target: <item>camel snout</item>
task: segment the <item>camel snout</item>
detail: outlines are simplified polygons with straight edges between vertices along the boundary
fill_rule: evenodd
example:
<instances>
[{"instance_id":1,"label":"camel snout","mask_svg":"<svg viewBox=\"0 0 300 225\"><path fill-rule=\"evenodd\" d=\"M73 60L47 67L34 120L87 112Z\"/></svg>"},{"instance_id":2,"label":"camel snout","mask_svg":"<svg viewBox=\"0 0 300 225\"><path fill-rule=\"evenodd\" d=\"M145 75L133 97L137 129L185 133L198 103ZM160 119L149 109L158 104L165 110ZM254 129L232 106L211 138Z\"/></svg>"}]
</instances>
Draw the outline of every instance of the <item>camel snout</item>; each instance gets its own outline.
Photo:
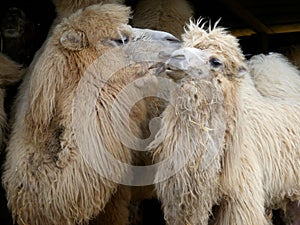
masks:
<instances>
[{"instance_id":1,"label":"camel snout","mask_svg":"<svg viewBox=\"0 0 300 225\"><path fill-rule=\"evenodd\" d=\"M171 54L170 54L168 59L167 59L165 64L166 74L171 78L176 81L183 78L184 77L188 74L190 76L201 78L203 78L207 76L208 72L207 64L205 64L205 60L208 56L206 55L201 51L194 48L190 48L186 47L187 48L182 48L175 51ZM169 53L167 52L162 52L159 54L163 55L163 54L167 55Z\"/></svg>"},{"instance_id":2,"label":"camel snout","mask_svg":"<svg viewBox=\"0 0 300 225\"><path fill-rule=\"evenodd\" d=\"M170 77L172 79L176 81L180 80L181 79L186 75L187 67L187 63L186 58L184 55L180 54L181 55L176 55L172 56L166 61L165 66L166 75Z\"/></svg>"}]
</instances>

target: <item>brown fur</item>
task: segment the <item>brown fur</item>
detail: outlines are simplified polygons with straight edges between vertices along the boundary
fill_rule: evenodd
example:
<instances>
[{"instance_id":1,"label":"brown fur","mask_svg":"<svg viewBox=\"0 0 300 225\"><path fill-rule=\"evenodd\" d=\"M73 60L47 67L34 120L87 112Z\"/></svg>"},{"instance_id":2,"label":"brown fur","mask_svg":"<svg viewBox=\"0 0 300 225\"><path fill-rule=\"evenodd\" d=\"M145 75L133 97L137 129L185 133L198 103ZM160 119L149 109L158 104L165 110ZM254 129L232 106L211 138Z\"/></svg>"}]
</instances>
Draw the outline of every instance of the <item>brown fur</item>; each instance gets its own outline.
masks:
<instances>
[{"instance_id":1,"label":"brown fur","mask_svg":"<svg viewBox=\"0 0 300 225\"><path fill-rule=\"evenodd\" d=\"M127 171L117 165L110 165L104 156L93 150L107 148L108 152L117 160L130 164L132 159L129 149L122 145L111 125L113 121L108 111L112 105L119 91L129 83L145 74L148 69L147 65L139 64L124 68L114 74L101 90L96 102L91 114L82 119L73 121L73 102L76 92L82 99L79 108L86 108L86 103L89 98L77 89L86 69L94 69L97 75L101 76L118 66L126 58L118 58L114 55L108 56L100 62L101 68L89 66L108 52L118 53L119 49L113 42L127 36L131 42L132 29L127 24L130 12L128 7L112 4L90 6L78 11L58 24L31 66L22 84L15 104L16 112L12 129L12 133L8 144L6 160L4 166L3 183L14 219L20 224L82 224L97 216L100 212L104 212L105 221L99 215L99 220L108 224L128 224L128 201L130 193L127 188L100 175L94 166L98 166L119 179L129 179ZM146 119L146 111L142 102L131 110L131 127L137 136L142 136L141 126ZM90 119L91 123L87 132L82 134L88 145L83 145L76 140L76 134L72 122L79 122L79 126L84 123L85 119ZM89 88L97 87L99 80ZM118 115L124 116L121 107ZM85 157L89 157L91 161L87 161Z\"/></svg>"},{"instance_id":2,"label":"brown fur","mask_svg":"<svg viewBox=\"0 0 300 225\"><path fill-rule=\"evenodd\" d=\"M21 80L26 70L26 68L23 68L22 65L19 64L15 62L7 56L3 54L0 54L0 87L3 88L15 84Z\"/></svg>"},{"instance_id":3,"label":"brown fur","mask_svg":"<svg viewBox=\"0 0 300 225\"><path fill-rule=\"evenodd\" d=\"M153 29L166 31L180 38L182 33L184 33L184 27L186 23L194 14L192 5L188 1L184 0L139 0L137 4L133 9L133 14L132 25L136 27Z\"/></svg>"},{"instance_id":4,"label":"brown fur","mask_svg":"<svg viewBox=\"0 0 300 225\"><path fill-rule=\"evenodd\" d=\"M4 103L6 95L6 89L15 84L19 82L22 78L26 71L26 68L24 68L20 65L12 60L4 54L0 54L0 146L2 149L4 142L5 144L8 128L7 121L7 117Z\"/></svg>"},{"instance_id":5,"label":"brown fur","mask_svg":"<svg viewBox=\"0 0 300 225\"><path fill-rule=\"evenodd\" d=\"M56 20L55 24L65 17L67 17L78 10L78 9L86 7L90 5L101 3L105 4L110 3L117 3L121 4L124 3L124 0L52 0L53 3L55 7L56 15Z\"/></svg>"}]
</instances>

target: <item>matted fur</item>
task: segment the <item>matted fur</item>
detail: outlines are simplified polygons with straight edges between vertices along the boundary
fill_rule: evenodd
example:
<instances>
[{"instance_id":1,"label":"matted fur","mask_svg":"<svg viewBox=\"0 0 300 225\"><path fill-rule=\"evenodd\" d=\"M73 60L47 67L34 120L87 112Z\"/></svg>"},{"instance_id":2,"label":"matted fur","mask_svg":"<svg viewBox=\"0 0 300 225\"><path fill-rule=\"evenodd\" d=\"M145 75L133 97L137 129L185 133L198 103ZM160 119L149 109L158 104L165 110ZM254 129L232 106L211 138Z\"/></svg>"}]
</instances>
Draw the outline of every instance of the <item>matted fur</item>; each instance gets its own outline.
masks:
<instances>
[{"instance_id":1,"label":"matted fur","mask_svg":"<svg viewBox=\"0 0 300 225\"><path fill-rule=\"evenodd\" d=\"M167 224L207 224L212 211L213 204L219 203L223 197L227 195L229 186L237 185L235 177L238 176L236 168L240 160L240 140L242 141L241 123L239 121L241 110L236 106L240 105L239 88L240 77L233 74L241 74L239 70L245 66L243 64L230 68L230 71L224 70L213 70L207 81L206 87L199 88L199 85L203 82L200 78L196 79L193 89L199 97L204 96L209 99L216 95L219 99L219 111L214 104L206 104L203 102L198 106L191 103L187 110L183 108L181 113L171 113L166 110L163 115L164 122L161 129L153 143L149 146L154 152L156 162L168 156L170 153L178 151L182 154L187 154L187 148L181 146L189 146L194 154L187 165L175 175L167 180L156 184L156 188L159 198L162 202L165 216ZM195 45L202 46L207 49L209 46L201 43L202 38L209 41L209 32L204 30L196 24L191 23L187 28L186 32L183 36L184 44L191 47ZM203 153L199 147L201 143L206 147L208 152L212 150L201 140L207 140L207 136L212 132L216 132L210 137L214 139L218 150L215 159L210 162L206 162L208 168L195 167L199 162L199 158ZM234 38L228 38L229 41L233 41L232 45L228 44L215 52L210 50L199 64L206 68L209 65L208 58L217 56L222 50L230 55L236 51L238 44ZM221 45L215 44L217 40L227 33L224 29L219 29L222 35L219 37L217 32L213 35L214 41L210 41L217 47ZM181 102L188 101L193 97L186 93L180 91L180 95ZM237 62L244 57L241 55L233 56L228 63L229 66L233 62ZM201 124L202 119L206 120L208 130L202 128L194 124ZM168 134L166 140L159 140L162 133ZM190 119L191 115L198 118L195 123ZM165 173L163 170L159 170L158 177ZM221 175L221 170L224 175L231 174L225 179ZM188 138L186 132L189 132L189 137L193 137L192 141ZM253 197L251 192L248 192L248 198ZM184 128L177 127L173 128L178 125L182 124ZM218 124L212 125L213 121L218 121ZM226 77L222 77L222 73L226 73ZM226 128L226 132L222 131L222 127ZM239 193L236 193L235 200L237 199ZM182 116L184 111L188 116ZM192 129L186 129L186 127L195 127ZM228 160L232 163L223 163ZM186 80L182 80L183 86ZM214 88L207 88L212 85ZM168 110L172 109L171 105ZM191 76L187 73L187 77ZM221 87L218 83L222 83ZM257 221L254 217L253 220Z\"/></svg>"},{"instance_id":2,"label":"matted fur","mask_svg":"<svg viewBox=\"0 0 300 225\"><path fill-rule=\"evenodd\" d=\"M78 11L67 18L54 28L53 33L47 40L43 48L31 66L20 88L15 105L16 111L11 135L8 143L6 160L4 165L3 184L7 194L8 204L12 212L13 218L20 224L40 224L47 225L84 224L103 211L106 219L99 220L108 224L128 224L128 202L130 198L130 191L114 182L103 177L86 161L78 146L72 123L72 105L76 89L80 80L88 66L102 55L116 47L109 45L109 40L120 39L124 35L130 38L131 30L127 24L130 12L128 7L112 4L94 5ZM93 110L91 127L85 138L100 149L106 147L115 159L130 164L132 159L128 149L120 143L112 127L112 119L108 112L119 91L126 85L135 79L144 75L147 68L141 65L137 64L121 70L112 77L103 88ZM137 136L142 133L139 122L145 120L146 112L142 103L131 112L134 131ZM122 178L126 172L123 168L116 166L109 169L111 173ZM105 166L108 164L99 155L95 154L94 163ZM106 58L108 65L106 69L114 67L120 59ZM100 68L100 76L105 73L104 68ZM92 151L85 154L94 156ZM83 101L81 107L87 107Z\"/></svg>"},{"instance_id":3,"label":"matted fur","mask_svg":"<svg viewBox=\"0 0 300 225\"><path fill-rule=\"evenodd\" d=\"M300 73L297 67L285 56L279 53L270 53L266 55L262 54L252 56L248 63L250 74L254 82L256 89L264 96L274 98L274 97L283 99L292 98L299 100L300 96ZM281 216L285 223L296 224L300 219L299 215L299 211L298 200L293 202L289 202L283 210L281 210Z\"/></svg>"},{"instance_id":4,"label":"matted fur","mask_svg":"<svg viewBox=\"0 0 300 225\"><path fill-rule=\"evenodd\" d=\"M135 7L133 9L133 17L131 23L134 27L147 28L158 30L162 30L170 33L174 35L179 38L184 31L184 27L186 23L193 16L194 12L192 5L186 0L139 0Z\"/></svg>"},{"instance_id":5,"label":"matted fur","mask_svg":"<svg viewBox=\"0 0 300 225\"><path fill-rule=\"evenodd\" d=\"M203 54L209 54L223 63L215 69L211 69L204 77L211 77L211 83L217 83L218 89L222 90L226 115L223 121L226 126L226 132L224 136L224 154L221 160L222 165L218 182L219 192L213 194L207 191L207 187L200 186L199 192L193 192L199 184L199 174L203 176L203 170L195 171L191 174L180 172L173 177L156 185L159 196L164 206L164 211L168 224L207 224L207 215L210 210L211 196L220 196L214 201L221 203L215 220L216 224L237 225L241 224L254 225L265 225L270 223L266 214L266 209L285 208L286 200L300 200L300 175L299 170L300 162L299 141L300 129L299 125L300 119L299 113L300 103L292 99L274 99L262 96L255 87L252 79L248 72L244 61L244 57L238 45L238 41L223 28L217 27L209 27L206 31L200 22L190 24L183 36L184 43L188 46L202 49ZM182 145L180 136L184 131L177 129L172 129L166 139L156 150L155 154L156 158L163 157L171 151L178 149L183 155L186 149L178 147ZM169 114L164 118L166 122L163 127L173 126L174 122L179 119L176 114ZM217 111L211 110L213 118L223 118L223 114L218 115ZM190 137L196 135L199 139L203 138L203 134L189 132ZM194 143L185 136L186 145ZM207 89L198 89L199 93L206 93ZM190 99L188 95L183 94L181 98ZM192 175L197 182L190 183ZM208 60L204 67L209 66ZM186 166L182 171L189 170ZM179 184L181 189L175 189ZM219 143L219 136L215 141ZM201 115L201 110L196 112ZM212 172L211 177L216 173ZM212 186L208 182L208 187Z\"/></svg>"},{"instance_id":6,"label":"matted fur","mask_svg":"<svg viewBox=\"0 0 300 225\"><path fill-rule=\"evenodd\" d=\"M201 50L205 50L209 53L211 58L215 57L222 62L224 66L215 72L215 76L219 83L223 93L226 110L226 122L227 130L225 138L226 147L224 158L232 163L222 165L226 175L229 171L234 173L235 169L235 165L240 159L240 149L243 133L241 132L242 124L239 120L242 112L239 106L241 104L240 91L240 77L242 77L246 71L246 66L244 62L244 56L239 46L238 40L233 36L228 34L227 30L222 27L217 27L218 22L213 26L205 22L200 18L197 22L192 21L187 25L186 30L182 37L185 46L190 47L194 47ZM231 184L236 183L229 176L227 181ZM206 25L208 29L204 29Z\"/></svg>"},{"instance_id":7,"label":"matted fur","mask_svg":"<svg viewBox=\"0 0 300 225\"><path fill-rule=\"evenodd\" d=\"M222 121L225 119L225 113L222 93L214 81L208 80L200 80L195 77L188 77L177 85L177 87L171 95L170 103L162 114L162 126L153 142L149 145L149 149L155 149L154 153L154 161L157 162L164 160L168 160L168 165L158 167L157 179L163 181L156 184L156 188L157 194L162 203L165 218L168 224L176 225L181 224L207 224L212 205L217 203L220 195L219 185L219 173L221 169L221 157L223 157L223 137L225 134L225 125ZM173 176L164 181L164 175L170 172L178 170L180 165L184 164L187 159L186 165ZM214 114L218 115L223 115L224 117L215 117ZM202 93L197 90L204 90Z\"/></svg>"},{"instance_id":8,"label":"matted fur","mask_svg":"<svg viewBox=\"0 0 300 225\"><path fill-rule=\"evenodd\" d=\"M247 62L249 67L250 73L254 81L255 86L260 93L264 96L270 96L282 98L300 98L300 72L295 65L290 62L287 57L279 53L271 53L267 55L263 54L255 55Z\"/></svg>"}]
</instances>

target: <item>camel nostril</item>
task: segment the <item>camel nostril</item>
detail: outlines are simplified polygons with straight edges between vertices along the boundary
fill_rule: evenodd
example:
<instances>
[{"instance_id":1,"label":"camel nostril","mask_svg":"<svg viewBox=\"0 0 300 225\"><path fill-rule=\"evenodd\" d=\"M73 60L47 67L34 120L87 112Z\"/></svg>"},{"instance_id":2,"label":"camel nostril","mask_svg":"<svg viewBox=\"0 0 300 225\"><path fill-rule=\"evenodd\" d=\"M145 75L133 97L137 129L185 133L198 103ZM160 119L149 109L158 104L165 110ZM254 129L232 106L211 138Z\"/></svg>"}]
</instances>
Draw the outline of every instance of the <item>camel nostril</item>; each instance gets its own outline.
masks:
<instances>
[{"instance_id":1,"label":"camel nostril","mask_svg":"<svg viewBox=\"0 0 300 225\"><path fill-rule=\"evenodd\" d=\"M175 55L171 56L172 59L181 60L185 60L186 59L185 55L181 54L177 55Z\"/></svg>"},{"instance_id":2,"label":"camel nostril","mask_svg":"<svg viewBox=\"0 0 300 225\"><path fill-rule=\"evenodd\" d=\"M166 59L170 58L171 54L170 52L166 51L162 51L158 53L158 56L161 58L165 58Z\"/></svg>"}]
</instances>

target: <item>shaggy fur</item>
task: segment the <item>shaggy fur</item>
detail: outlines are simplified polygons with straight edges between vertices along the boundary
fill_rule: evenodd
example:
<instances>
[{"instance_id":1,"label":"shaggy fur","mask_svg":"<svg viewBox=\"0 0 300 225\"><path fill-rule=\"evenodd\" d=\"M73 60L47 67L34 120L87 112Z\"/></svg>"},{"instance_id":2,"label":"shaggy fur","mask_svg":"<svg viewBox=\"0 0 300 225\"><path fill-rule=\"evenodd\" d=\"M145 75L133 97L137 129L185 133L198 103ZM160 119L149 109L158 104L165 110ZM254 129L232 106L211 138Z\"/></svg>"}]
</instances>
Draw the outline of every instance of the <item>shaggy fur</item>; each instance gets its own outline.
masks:
<instances>
[{"instance_id":1,"label":"shaggy fur","mask_svg":"<svg viewBox=\"0 0 300 225\"><path fill-rule=\"evenodd\" d=\"M159 181L156 185L157 194L162 203L164 216L168 224L176 225L181 224L207 224L208 218L213 204L218 203L219 195L219 173L221 169L221 158L225 152L222 151L223 143L223 137L225 134L225 125L222 123L225 118L225 112L222 93L216 82L211 80L211 78L200 80L198 76L184 78L173 91L171 95L170 103L162 114L162 126L153 142L149 146L150 149L155 149L154 156L154 161L157 163L163 161L168 162L158 167L156 180ZM167 179L166 174L178 171L175 175ZM224 117L217 117L223 113ZM206 90L201 93L197 90ZM214 112L218 116L213 116Z\"/></svg>"},{"instance_id":2,"label":"shaggy fur","mask_svg":"<svg viewBox=\"0 0 300 225\"><path fill-rule=\"evenodd\" d=\"M180 107L175 104L175 108L180 108L182 112L173 113L167 114L168 110L164 112L163 120L166 120L157 136L155 141L148 148L155 149L154 154L156 162L163 159L173 152L180 152L180 154L188 154L189 150L193 153L189 159L188 163L174 176L165 181L156 184L156 189L159 197L162 202L167 224L207 224L213 205L220 201L227 191L220 184L224 182L221 176L221 169L226 174L230 173L234 174L236 170L234 165L238 165L240 159L239 154L240 143L236 140L241 140L241 126L237 121L241 112L238 107L233 108L232 105L239 105L240 99L238 93L238 88L239 78L232 75L238 73L240 67L236 64L243 59L243 55L233 55L238 45L234 37L229 36L224 40L230 42L222 47L222 52L229 55L224 55L222 59L229 57L226 65L237 65L232 67L228 71L213 69L211 76L203 80L195 75L197 79L194 83L194 91L198 97L182 93L179 98L183 103L198 98L204 101L198 106L194 106L192 101L188 106L188 111L185 103ZM190 24L186 33L183 37L187 46L209 49L213 49L218 47L218 36L213 35L211 40L204 29L198 28L197 24ZM208 64L209 57L213 57L216 53L208 53L199 63L204 69ZM214 157L209 157L208 161L200 162L205 152L215 152ZM217 75L222 72L226 73L234 83ZM205 88L198 89L197 86L206 80L207 83ZM217 101L211 101L211 105L206 103L214 96L219 96ZM235 180L230 178L225 181L232 185L237 183ZM173 129L177 125L183 124L184 128ZM166 140L161 140L165 133L169 133ZM221 162L226 160L231 161L231 164L225 164ZM223 96L224 90L230 90L227 94ZM222 30L218 30L213 33L218 34ZM188 115L185 117L179 115L184 113ZM178 164L176 160L172 165ZM207 165L201 168L201 164ZM224 84L220 87L218 83ZM206 90L204 93L199 90ZM225 104L230 101L230 105ZM189 119L195 117L199 119ZM163 176L158 173L158 177ZM206 40L204 43L201 38ZM215 87L209 89L209 86ZM181 121L176 123L172 121ZM207 141L210 140L209 146ZM184 80L180 81L184 84Z\"/></svg>"},{"instance_id":3,"label":"shaggy fur","mask_svg":"<svg viewBox=\"0 0 300 225\"><path fill-rule=\"evenodd\" d=\"M119 58L114 54L102 57L101 68L88 66L104 54L111 53L118 53L126 37L129 42L134 40L131 27L127 25L130 9L124 6L112 4L90 6L73 14L55 27L51 36L47 40L42 51L31 66L22 84L15 104L16 110L12 131L8 145L6 160L4 166L3 183L14 219L20 224L83 224L105 210L105 221L112 218L107 224L128 224L128 201L131 192L125 187L105 178L98 173L96 169L108 170L115 177L119 179L131 179L127 175L127 171L118 165L108 165L108 159L95 150L106 148L108 152L115 159L130 165L132 158L129 149L122 144L112 126L113 122L109 112L119 91L129 83L145 74L148 69L147 65L137 64L122 69L112 76L100 91L99 85L103 79L101 75L105 74L118 66L121 62L129 57ZM73 104L76 92L81 100L79 108L86 108L89 97L82 94L84 90L78 89L84 73L88 68L99 76L98 81L90 85L87 89L95 90L100 93L90 115L73 121ZM131 110L130 124L134 134L140 137L142 124L146 117L146 110L142 102ZM85 133L81 133L84 143L78 142L74 128L73 122L78 123L78 127L82 126L87 121L91 121ZM123 107L117 109L120 115L126 117Z\"/></svg>"},{"instance_id":4,"label":"shaggy fur","mask_svg":"<svg viewBox=\"0 0 300 225\"><path fill-rule=\"evenodd\" d=\"M298 99L300 98L300 73L296 66L285 56L279 53L271 53L267 55L261 54L253 56L248 62L249 70L254 82L256 88L263 96L270 97L275 97L283 99L291 98ZM281 210L281 216L283 220L287 224L295 224L299 223L300 219L299 213L300 209L298 205L298 201L287 203L285 210Z\"/></svg>"},{"instance_id":5,"label":"shaggy fur","mask_svg":"<svg viewBox=\"0 0 300 225\"><path fill-rule=\"evenodd\" d=\"M0 148L2 148L2 146L5 142L6 138L6 133L8 128L7 125L7 118L5 109L4 102L6 95L6 89L10 86L20 81L25 73L26 69L6 56L7 55L0 54Z\"/></svg>"},{"instance_id":6,"label":"shaggy fur","mask_svg":"<svg viewBox=\"0 0 300 225\"><path fill-rule=\"evenodd\" d=\"M166 31L180 38L182 33L184 33L184 27L186 23L194 14L193 9L191 5L188 1L184 0L139 0L137 4L133 9L133 17L131 23L134 27L147 28Z\"/></svg>"},{"instance_id":7,"label":"shaggy fur","mask_svg":"<svg viewBox=\"0 0 300 225\"><path fill-rule=\"evenodd\" d=\"M253 56L247 63L249 67L250 73L254 81L255 86L260 93L264 96L270 96L282 98L290 98L288 97L296 98L300 98L300 72L288 59L288 58L281 54L277 53L271 53L267 55L261 54Z\"/></svg>"},{"instance_id":8,"label":"shaggy fur","mask_svg":"<svg viewBox=\"0 0 300 225\"><path fill-rule=\"evenodd\" d=\"M222 163L217 171L213 165L205 170L190 168L189 163L195 164L196 160L193 156L185 167L173 177L156 185L157 191L162 203L168 224L207 224L208 215L211 210L211 202L219 202L219 209L215 220L216 224L237 225L241 224L254 225L263 225L271 223L266 214L266 209L285 208L287 200L300 200L300 174L298 169L300 165L299 141L300 129L298 125L300 121L299 113L300 107L299 103L293 99L281 100L262 96L257 90L247 70L237 39L226 32L225 28L217 27L209 28L205 30L203 25L191 23L183 37L186 46L201 49L197 55L205 62L198 61L202 65L203 81L211 79L211 85L216 85L215 90L210 93L210 97L216 95L216 90L220 89L223 96L223 102L226 114L220 113L210 105L210 109L212 121L219 119L226 127L225 136L220 132L213 142L218 146L222 137L224 141L224 148L219 148L221 160L217 156L211 165ZM193 131L187 136L183 129L169 129L167 128L179 124L174 122L185 118L179 113L188 112L185 108L176 114L165 111L164 116L165 121L157 138L159 138L161 133L168 129L169 132L164 141L158 139L150 146L154 151L154 159L164 159L169 153L177 150L182 154L186 154L187 148L181 146L188 145L193 147L195 140L202 140L206 133ZM179 69L185 71L190 60L186 60L187 55L181 53L172 57L177 58L184 62L175 64L175 70L177 74ZM194 90L205 96L209 88ZM212 178L217 183L218 190L210 183ZM190 95L181 95L180 99L191 99ZM199 110L193 114L200 116L204 112ZM185 119L182 124L190 124L189 120ZM171 59L169 68L174 67ZM162 176L163 171L159 171L158 177ZM202 151L196 148L198 155ZM191 75L187 74L182 81ZM170 169L177 166L171 164ZM195 137L193 139L185 137Z\"/></svg>"}]
</instances>

